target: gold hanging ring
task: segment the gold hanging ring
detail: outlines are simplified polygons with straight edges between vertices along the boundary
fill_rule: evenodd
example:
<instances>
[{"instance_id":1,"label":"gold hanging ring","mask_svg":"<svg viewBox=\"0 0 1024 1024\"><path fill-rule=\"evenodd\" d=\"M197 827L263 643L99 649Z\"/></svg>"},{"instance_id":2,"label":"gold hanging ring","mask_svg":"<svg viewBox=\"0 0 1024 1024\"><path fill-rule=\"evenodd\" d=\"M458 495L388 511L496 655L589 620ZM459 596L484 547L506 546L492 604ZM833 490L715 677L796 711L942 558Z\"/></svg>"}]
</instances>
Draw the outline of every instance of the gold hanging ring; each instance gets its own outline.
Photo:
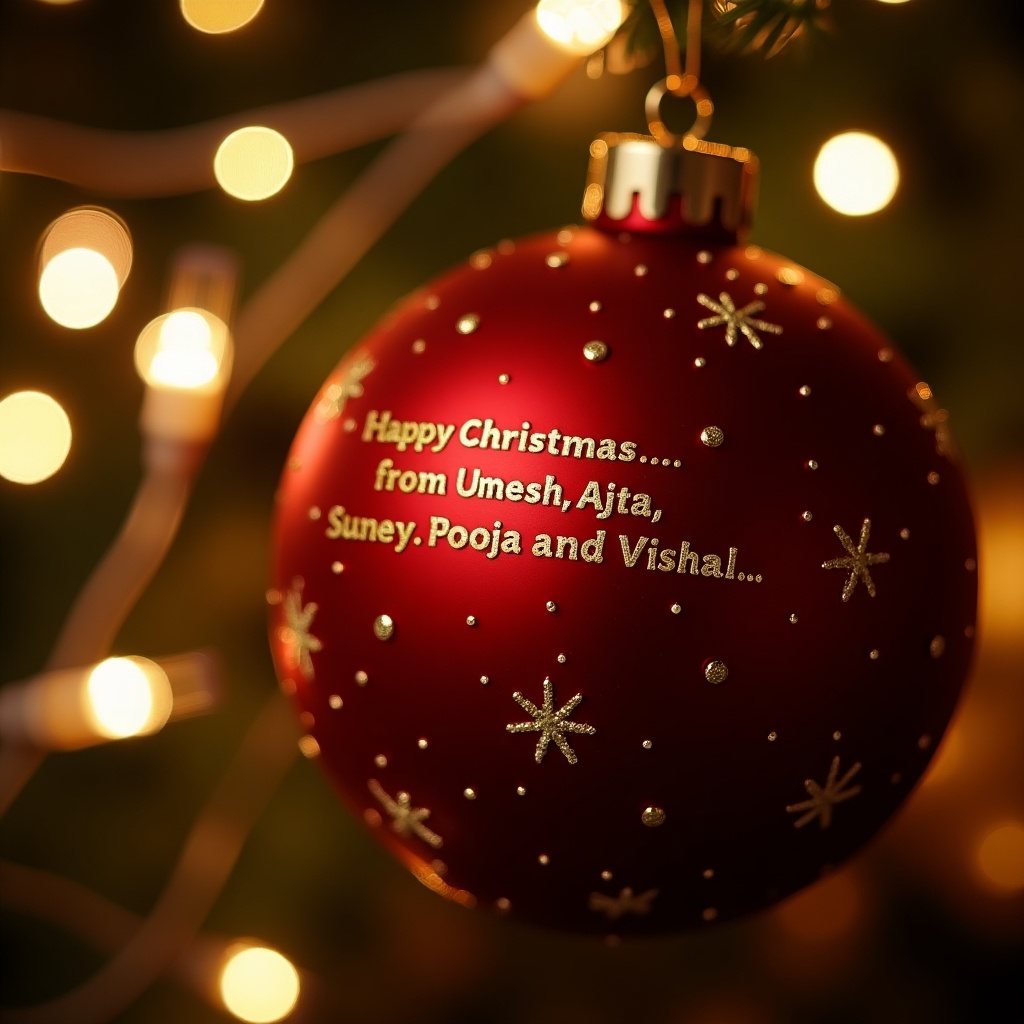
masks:
<instances>
[{"instance_id":1,"label":"gold hanging ring","mask_svg":"<svg viewBox=\"0 0 1024 1024\"><path fill-rule=\"evenodd\" d=\"M693 74L676 75L672 74L658 82L648 91L645 101L645 111L651 135L664 147L676 146L686 137L703 139L710 127L714 106L707 91ZM664 123L661 110L662 104L667 96L684 99L689 97L694 102L696 115L695 121L689 130L680 135L670 131Z\"/></svg>"}]
</instances>

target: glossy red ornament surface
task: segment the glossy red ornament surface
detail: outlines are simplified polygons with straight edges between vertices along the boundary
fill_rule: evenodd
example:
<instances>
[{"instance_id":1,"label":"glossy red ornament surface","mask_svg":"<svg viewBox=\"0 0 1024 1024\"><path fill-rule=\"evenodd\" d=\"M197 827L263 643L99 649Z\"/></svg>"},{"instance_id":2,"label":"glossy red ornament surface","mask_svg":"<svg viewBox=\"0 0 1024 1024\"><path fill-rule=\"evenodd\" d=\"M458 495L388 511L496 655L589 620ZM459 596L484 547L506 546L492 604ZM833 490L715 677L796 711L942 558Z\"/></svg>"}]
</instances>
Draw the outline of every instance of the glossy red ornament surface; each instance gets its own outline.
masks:
<instances>
[{"instance_id":1,"label":"glossy red ornament surface","mask_svg":"<svg viewBox=\"0 0 1024 1024\"><path fill-rule=\"evenodd\" d=\"M557 928L623 934L701 927L760 908L813 881L868 841L909 795L946 728L970 662L976 597L975 544L969 505L942 409L889 342L822 279L767 251L679 235L624 235L582 228L497 246L407 299L345 357L316 398L295 439L278 497L271 639L281 683L295 698L314 753L352 811L428 885L454 899Z\"/></svg>"}]
</instances>

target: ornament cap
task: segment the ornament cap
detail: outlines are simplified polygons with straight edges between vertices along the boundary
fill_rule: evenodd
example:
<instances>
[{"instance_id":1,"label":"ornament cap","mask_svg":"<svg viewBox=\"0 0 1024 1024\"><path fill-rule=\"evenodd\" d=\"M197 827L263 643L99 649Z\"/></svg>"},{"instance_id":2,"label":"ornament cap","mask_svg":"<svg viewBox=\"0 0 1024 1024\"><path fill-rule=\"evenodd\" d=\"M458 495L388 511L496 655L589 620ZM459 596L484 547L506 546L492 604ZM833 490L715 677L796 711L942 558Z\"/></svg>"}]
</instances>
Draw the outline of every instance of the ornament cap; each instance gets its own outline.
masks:
<instances>
[{"instance_id":1,"label":"ornament cap","mask_svg":"<svg viewBox=\"0 0 1024 1024\"><path fill-rule=\"evenodd\" d=\"M599 228L659 233L692 231L727 242L742 241L750 228L754 211L759 161L748 149L707 142L688 134L679 145L664 146L653 137L634 133L603 133L591 145L587 184L582 207L583 216Z\"/></svg>"}]
</instances>

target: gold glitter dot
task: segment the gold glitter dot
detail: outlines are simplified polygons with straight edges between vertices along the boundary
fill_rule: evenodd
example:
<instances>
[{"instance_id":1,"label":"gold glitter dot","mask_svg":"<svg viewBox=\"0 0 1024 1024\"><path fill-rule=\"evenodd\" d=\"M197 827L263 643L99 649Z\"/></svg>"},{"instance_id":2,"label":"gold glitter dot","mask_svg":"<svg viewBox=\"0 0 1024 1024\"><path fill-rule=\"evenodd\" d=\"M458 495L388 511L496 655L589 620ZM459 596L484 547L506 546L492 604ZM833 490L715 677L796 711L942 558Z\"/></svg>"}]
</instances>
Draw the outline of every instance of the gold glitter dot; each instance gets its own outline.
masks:
<instances>
[{"instance_id":1,"label":"gold glitter dot","mask_svg":"<svg viewBox=\"0 0 1024 1024\"><path fill-rule=\"evenodd\" d=\"M662 808L655 806L648 806L643 811L641 815L641 820L644 825L648 827L660 827L666 820L666 813Z\"/></svg>"},{"instance_id":2,"label":"gold glitter dot","mask_svg":"<svg viewBox=\"0 0 1024 1024\"><path fill-rule=\"evenodd\" d=\"M677 615L681 613L682 609L681 605L679 603L675 603L671 605L670 610L673 614Z\"/></svg>"},{"instance_id":3,"label":"gold glitter dot","mask_svg":"<svg viewBox=\"0 0 1024 1024\"><path fill-rule=\"evenodd\" d=\"M510 375L506 373L501 373L498 378L498 382L502 385L507 385L510 381Z\"/></svg>"},{"instance_id":4,"label":"gold glitter dot","mask_svg":"<svg viewBox=\"0 0 1024 1024\"><path fill-rule=\"evenodd\" d=\"M603 881L610 881L613 877L613 873L609 870L605 870L601 872L600 876Z\"/></svg>"},{"instance_id":5,"label":"gold glitter dot","mask_svg":"<svg viewBox=\"0 0 1024 1024\"><path fill-rule=\"evenodd\" d=\"M546 265L551 268L561 268L568 264L570 259L569 254L563 251L550 253L545 259Z\"/></svg>"},{"instance_id":6,"label":"gold glitter dot","mask_svg":"<svg viewBox=\"0 0 1024 1024\"><path fill-rule=\"evenodd\" d=\"M563 653L558 655L556 659L559 664L565 664L567 660L567 656Z\"/></svg>"},{"instance_id":7,"label":"gold glitter dot","mask_svg":"<svg viewBox=\"0 0 1024 1024\"><path fill-rule=\"evenodd\" d=\"M770 742L775 742L777 738L777 732L772 731L767 734L767 740Z\"/></svg>"},{"instance_id":8,"label":"gold glitter dot","mask_svg":"<svg viewBox=\"0 0 1024 1024\"><path fill-rule=\"evenodd\" d=\"M880 656L880 651L877 649L872 649L869 653L869 658L872 660L878 660Z\"/></svg>"},{"instance_id":9,"label":"gold glitter dot","mask_svg":"<svg viewBox=\"0 0 1024 1024\"><path fill-rule=\"evenodd\" d=\"M906 528L902 528L899 533L900 538L904 540L909 539L910 535L910 531Z\"/></svg>"},{"instance_id":10,"label":"gold glitter dot","mask_svg":"<svg viewBox=\"0 0 1024 1024\"><path fill-rule=\"evenodd\" d=\"M725 277L730 281L735 281L739 276L738 270L734 269L730 269L726 271Z\"/></svg>"},{"instance_id":11,"label":"gold glitter dot","mask_svg":"<svg viewBox=\"0 0 1024 1024\"><path fill-rule=\"evenodd\" d=\"M344 570L344 565L340 561L336 561L332 563L331 568L332 573L337 574L341 574Z\"/></svg>"},{"instance_id":12,"label":"gold glitter dot","mask_svg":"<svg viewBox=\"0 0 1024 1024\"><path fill-rule=\"evenodd\" d=\"M746 577L746 575L744 572L740 572L737 577L739 581L745 581Z\"/></svg>"},{"instance_id":13,"label":"gold glitter dot","mask_svg":"<svg viewBox=\"0 0 1024 1024\"><path fill-rule=\"evenodd\" d=\"M706 359L703 357L698 357L694 359L694 366L697 368L703 368L706 364Z\"/></svg>"},{"instance_id":14,"label":"gold glitter dot","mask_svg":"<svg viewBox=\"0 0 1024 1024\"><path fill-rule=\"evenodd\" d=\"M477 624L477 618L473 615L468 615L465 621L468 626L473 627Z\"/></svg>"},{"instance_id":15,"label":"gold glitter dot","mask_svg":"<svg viewBox=\"0 0 1024 1024\"><path fill-rule=\"evenodd\" d=\"M792 287L801 283L803 279L802 272L792 267L781 267L776 274L776 279L782 284L788 287Z\"/></svg>"},{"instance_id":16,"label":"gold glitter dot","mask_svg":"<svg viewBox=\"0 0 1024 1024\"><path fill-rule=\"evenodd\" d=\"M936 635L931 641L929 645L929 654L934 659L940 658L943 654L946 646L944 637L941 635Z\"/></svg>"},{"instance_id":17,"label":"gold glitter dot","mask_svg":"<svg viewBox=\"0 0 1024 1024\"><path fill-rule=\"evenodd\" d=\"M791 613L788 618L788 621L792 624L797 624L798 620L798 617L796 613Z\"/></svg>"},{"instance_id":18,"label":"gold glitter dot","mask_svg":"<svg viewBox=\"0 0 1024 1024\"><path fill-rule=\"evenodd\" d=\"M299 739L298 744L299 749L303 756L309 759L317 757L320 753L320 747L316 739L310 735L304 735Z\"/></svg>"},{"instance_id":19,"label":"gold glitter dot","mask_svg":"<svg viewBox=\"0 0 1024 1024\"><path fill-rule=\"evenodd\" d=\"M464 797L468 800L475 800L477 795L474 789L468 787L463 790Z\"/></svg>"},{"instance_id":20,"label":"gold glitter dot","mask_svg":"<svg viewBox=\"0 0 1024 1024\"><path fill-rule=\"evenodd\" d=\"M660 464L660 461L658 457L652 457L650 460L650 464L655 466Z\"/></svg>"},{"instance_id":21,"label":"gold glitter dot","mask_svg":"<svg viewBox=\"0 0 1024 1024\"><path fill-rule=\"evenodd\" d=\"M761 574L757 574L754 578L756 583L761 583L763 578Z\"/></svg>"},{"instance_id":22,"label":"gold glitter dot","mask_svg":"<svg viewBox=\"0 0 1024 1024\"><path fill-rule=\"evenodd\" d=\"M930 485L937 485L940 481L940 477L939 473L933 471L928 473L927 480Z\"/></svg>"},{"instance_id":23,"label":"gold glitter dot","mask_svg":"<svg viewBox=\"0 0 1024 1024\"><path fill-rule=\"evenodd\" d=\"M482 685L487 685L491 681L487 675L482 675L479 680Z\"/></svg>"},{"instance_id":24,"label":"gold glitter dot","mask_svg":"<svg viewBox=\"0 0 1024 1024\"><path fill-rule=\"evenodd\" d=\"M755 261L761 258L762 254L762 250L759 246L750 245L745 248L745 255L748 260Z\"/></svg>"},{"instance_id":25,"label":"gold glitter dot","mask_svg":"<svg viewBox=\"0 0 1024 1024\"><path fill-rule=\"evenodd\" d=\"M671 308L664 309L662 314L663 318L667 319L671 319L675 317L676 313L675 309Z\"/></svg>"},{"instance_id":26,"label":"gold glitter dot","mask_svg":"<svg viewBox=\"0 0 1024 1024\"><path fill-rule=\"evenodd\" d=\"M588 308L592 312L598 312L602 310L602 303L598 301L591 301Z\"/></svg>"},{"instance_id":27,"label":"gold glitter dot","mask_svg":"<svg viewBox=\"0 0 1024 1024\"><path fill-rule=\"evenodd\" d=\"M648 267L643 264L639 264L634 267L634 275L638 277L642 277L647 275L648 271Z\"/></svg>"},{"instance_id":28,"label":"gold glitter dot","mask_svg":"<svg viewBox=\"0 0 1024 1024\"><path fill-rule=\"evenodd\" d=\"M375 619L373 625L373 630L375 635L379 640L386 641L390 640L394 634L395 626L393 619L388 614L382 614Z\"/></svg>"},{"instance_id":29,"label":"gold glitter dot","mask_svg":"<svg viewBox=\"0 0 1024 1024\"><path fill-rule=\"evenodd\" d=\"M816 294L816 298L820 305L828 305L836 301L839 297L839 293L837 289L829 287L818 289Z\"/></svg>"},{"instance_id":30,"label":"gold glitter dot","mask_svg":"<svg viewBox=\"0 0 1024 1024\"><path fill-rule=\"evenodd\" d=\"M801 518L806 522L810 522L812 520L813 516L810 511L805 511L801 514Z\"/></svg>"},{"instance_id":31,"label":"gold glitter dot","mask_svg":"<svg viewBox=\"0 0 1024 1024\"><path fill-rule=\"evenodd\" d=\"M368 681L368 676L365 671L359 670L354 675L354 681L358 686L363 687L367 685Z\"/></svg>"},{"instance_id":32,"label":"gold glitter dot","mask_svg":"<svg viewBox=\"0 0 1024 1024\"><path fill-rule=\"evenodd\" d=\"M386 768L388 763L386 756L382 755L378 755L374 757L374 764L379 768Z\"/></svg>"},{"instance_id":33,"label":"gold glitter dot","mask_svg":"<svg viewBox=\"0 0 1024 1024\"><path fill-rule=\"evenodd\" d=\"M497 899L495 903L496 909L503 913L509 911L511 907L511 901L508 899L503 897Z\"/></svg>"},{"instance_id":34,"label":"gold glitter dot","mask_svg":"<svg viewBox=\"0 0 1024 1024\"><path fill-rule=\"evenodd\" d=\"M518 786L516 790L517 795L522 797L526 795L526 789L522 786Z\"/></svg>"},{"instance_id":35,"label":"gold glitter dot","mask_svg":"<svg viewBox=\"0 0 1024 1024\"><path fill-rule=\"evenodd\" d=\"M480 318L478 314L473 313L469 313L461 316L456 323L456 330L463 335L468 335L476 331L480 323Z\"/></svg>"},{"instance_id":36,"label":"gold glitter dot","mask_svg":"<svg viewBox=\"0 0 1024 1024\"><path fill-rule=\"evenodd\" d=\"M308 516L310 520L315 521L319 520L321 516L321 509L316 506L312 506L308 511Z\"/></svg>"},{"instance_id":37,"label":"gold glitter dot","mask_svg":"<svg viewBox=\"0 0 1024 1024\"><path fill-rule=\"evenodd\" d=\"M648 750L652 749L652 741L648 740L644 740L641 745L643 749Z\"/></svg>"},{"instance_id":38,"label":"gold glitter dot","mask_svg":"<svg viewBox=\"0 0 1024 1024\"><path fill-rule=\"evenodd\" d=\"M644 464L648 461L646 456L640 456L640 457L639 461Z\"/></svg>"},{"instance_id":39,"label":"gold glitter dot","mask_svg":"<svg viewBox=\"0 0 1024 1024\"><path fill-rule=\"evenodd\" d=\"M964 566L967 571L975 571L977 567L977 561L973 558L967 558L965 561Z\"/></svg>"},{"instance_id":40,"label":"gold glitter dot","mask_svg":"<svg viewBox=\"0 0 1024 1024\"><path fill-rule=\"evenodd\" d=\"M364 819L371 828L378 828L382 823L382 819L380 813L372 808L364 810Z\"/></svg>"},{"instance_id":41,"label":"gold glitter dot","mask_svg":"<svg viewBox=\"0 0 1024 1024\"><path fill-rule=\"evenodd\" d=\"M883 424L876 424L872 427L872 431L875 436L883 436L885 433L885 428Z\"/></svg>"},{"instance_id":42,"label":"gold glitter dot","mask_svg":"<svg viewBox=\"0 0 1024 1024\"><path fill-rule=\"evenodd\" d=\"M811 388L807 385L802 385L798 390L799 394L804 397L808 397L811 393Z\"/></svg>"},{"instance_id":43,"label":"gold glitter dot","mask_svg":"<svg viewBox=\"0 0 1024 1024\"><path fill-rule=\"evenodd\" d=\"M348 433L354 432L358 424L355 419L349 418L344 421L343 425L343 429Z\"/></svg>"},{"instance_id":44,"label":"gold glitter dot","mask_svg":"<svg viewBox=\"0 0 1024 1024\"><path fill-rule=\"evenodd\" d=\"M757 283L754 287L755 294L759 295L763 295L767 293L768 289L767 284L763 283Z\"/></svg>"},{"instance_id":45,"label":"gold glitter dot","mask_svg":"<svg viewBox=\"0 0 1024 1024\"><path fill-rule=\"evenodd\" d=\"M728 676L728 669L724 662L717 660L711 660L706 665L704 669L705 678L709 682L716 685L725 681Z\"/></svg>"},{"instance_id":46,"label":"gold glitter dot","mask_svg":"<svg viewBox=\"0 0 1024 1024\"><path fill-rule=\"evenodd\" d=\"M439 297L435 295L431 295L426 298L425 303L425 307L429 310L435 310L439 307L440 303Z\"/></svg>"},{"instance_id":47,"label":"gold glitter dot","mask_svg":"<svg viewBox=\"0 0 1024 1024\"><path fill-rule=\"evenodd\" d=\"M894 356L893 350L887 347L879 350L877 354L879 361L886 363L891 362Z\"/></svg>"},{"instance_id":48,"label":"gold glitter dot","mask_svg":"<svg viewBox=\"0 0 1024 1024\"><path fill-rule=\"evenodd\" d=\"M707 907L702 912L702 919L706 922L712 922L717 918L718 912L716 908L712 907Z\"/></svg>"},{"instance_id":49,"label":"gold glitter dot","mask_svg":"<svg viewBox=\"0 0 1024 1024\"><path fill-rule=\"evenodd\" d=\"M723 443L725 438L724 433L718 426L707 426L702 431L700 435L700 439L705 446L712 448L717 448Z\"/></svg>"},{"instance_id":50,"label":"gold glitter dot","mask_svg":"<svg viewBox=\"0 0 1024 1024\"><path fill-rule=\"evenodd\" d=\"M417 745L419 749L423 750L428 748L428 742L426 738L421 738L417 740Z\"/></svg>"},{"instance_id":51,"label":"gold glitter dot","mask_svg":"<svg viewBox=\"0 0 1024 1024\"><path fill-rule=\"evenodd\" d=\"M712 260L712 255L709 251L704 250L697 252L696 256L697 262L703 265L709 264Z\"/></svg>"},{"instance_id":52,"label":"gold glitter dot","mask_svg":"<svg viewBox=\"0 0 1024 1024\"><path fill-rule=\"evenodd\" d=\"M925 734L917 740L917 746L922 750L927 750L931 745L932 739L929 735Z\"/></svg>"},{"instance_id":53,"label":"gold glitter dot","mask_svg":"<svg viewBox=\"0 0 1024 1024\"><path fill-rule=\"evenodd\" d=\"M678 460L674 460L673 465L675 468L679 468L683 465L682 464L681 460L676 459Z\"/></svg>"},{"instance_id":54,"label":"gold glitter dot","mask_svg":"<svg viewBox=\"0 0 1024 1024\"><path fill-rule=\"evenodd\" d=\"M547 611L552 613L557 611L557 604L553 601L548 601L545 606Z\"/></svg>"},{"instance_id":55,"label":"gold glitter dot","mask_svg":"<svg viewBox=\"0 0 1024 1024\"><path fill-rule=\"evenodd\" d=\"M817 328L824 331L832 328L832 322L830 318L822 316L817 319L816 324Z\"/></svg>"},{"instance_id":56,"label":"gold glitter dot","mask_svg":"<svg viewBox=\"0 0 1024 1024\"><path fill-rule=\"evenodd\" d=\"M279 686L282 692L285 696L293 696L296 692L297 687L294 681L291 678L285 677L280 680Z\"/></svg>"},{"instance_id":57,"label":"gold glitter dot","mask_svg":"<svg viewBox=\"0 0 1024 1024\"><path fill-rule=\"evenodd\" d=\"M837 730L833 733L832 737L834 741L839 741L841 738L841 732Z\"/></svg>"},{"instance_id":58,"label":"gold glitter dot","mask_svg":"<svg viewBox=\"0 0 1024 1024\"><path fill-rule=\"evenodd\" d=\"M265 598L268 605L274 606L278 605L282 602L283 598L282 592L275 588L266 590Z\"/></svg>"},{"instance_id":59,"label":"gold glitter dot","mask_svg":"<svg viewBox=\"0 0 1024 1024\"><path fill-rule=\"evenodd\" d=\"M549 856L545 854L538 855L538 863L544 866L548 865L550 862Z\"/></svg>"},{"instance_id":60,"label":"gold glitter dot","mask_svg":"<svg viewBox=\"0 0 1024 1024\"><path fill-rule=\"evenodd\" d=\"M343 704L343 701L340 695L334 694L329 696L328 702L330 707L335 710L342 708Z\"/></svg>"},{"instance_id":61,"label":"gold glitter dot","mask_svg":"<svg viewBox=\"0 0 1024 1024\"><path fill-rule=\"evenodd\" d=\"M607 344L602 341L597 340L587 341L583 347L583 353L586 359L591 362L601 362L607 358L609 351Z\"/></svg>"},{"instance_id":62,"label":"gold glitter dot","mask_svg":"<svg viewBox=\"0 0 1024 1024\"><path fill-rule=\"evenodd\" d=\"M819 468L819 464L816 460L810 459L805 463L806 467L811 470L816 470Z\"/></svg>"},{"instance_id":63,"label":"gold glitter dot","mask_svg":"<svg viewBox=\"0 0 1024 1024\"><path fill-rule=\"evenodd\" d=\"M470 255L469 262L472 267L476 269L486 269L490 267L492 262L492 257L489 251L485 250L479 250Z\"/></svg>"},{"instance_id":64,"label":"gold glitter dot","mask_svg":"<svg viewBox=\"0 0 1024 1024\"><path fill-rule=\"evenodd\" d=\"M579 229L576 225L570 224L562 227L558 232L556 237L559 244L566 245L573 241Z\"/></svg>"},{"instance_id":65,"label":"gold glitter dot","mask_svg":"<svg viewBox=\"0 0 1024 1024\"><path fill-rule=\"evenodd\" d=\"M711 880L714 876L714 870L709 868L710 869L705 869L702 873L702 877L706 880Z\"/></svg>"}]
</instances>

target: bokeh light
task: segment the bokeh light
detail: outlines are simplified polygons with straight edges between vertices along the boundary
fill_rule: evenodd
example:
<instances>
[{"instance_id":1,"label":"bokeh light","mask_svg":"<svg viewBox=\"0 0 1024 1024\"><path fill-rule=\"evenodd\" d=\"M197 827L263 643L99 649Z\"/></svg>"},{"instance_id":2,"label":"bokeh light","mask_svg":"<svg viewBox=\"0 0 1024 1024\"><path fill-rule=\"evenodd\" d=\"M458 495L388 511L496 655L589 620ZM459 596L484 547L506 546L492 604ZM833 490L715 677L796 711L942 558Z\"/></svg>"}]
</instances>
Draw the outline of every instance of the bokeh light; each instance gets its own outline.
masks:
<instances>
[{"instance_id":1,"label":"bokeh light","mask_svg":"<svg viewBox=\"0 0 1024 1024\"><path fill-rule=\"evenodd\" d=\"M281 954L267 947L251 946L236 949L232 952L223 967L220 982L220 990L225 1006L238 1019L255 1024L265 1024L283 1019L291 1013L299 998L300 984L298 972L289 960Z\"/></svg>"},{"instance_id":2,"label":"bokeh light","mask_svg":"<svg viewBox=\"0 0 1024 1024\"><path fill-rule=\"evenodd\" d=\"M573 54L584 56L592 53L607 44L621 25L624 17L624 9L620 0L540 0L536 9L537 20L543 32L551 39Z\"/></svg>"},{"instance_id":3,"label":"bokeh light","mask_svg":"<svg viewBox=\"0 0 1024 1024\"><path fill-rule=\"evenodd\" d=\"M977 864L984 879L992 888L1004 891L1007 895L1024 890L1024 823L1014 822L997 827L985 835L977 849Z\"/></svg>"},{"instance_id":4,"label":"bokeh light","mask_svg":"<svg viewBox=\"0 0 1024 1024\"><path fill-rule=\"evenodd\" d=\"M221 188L230 195L246 201L257 201L265 199L279 192L290 178L294 167L293 151L287 139L275 130L260 126L250 126L233 131L221 142L214 159L214 173Z\"/></svg>"},{"instance_id":5,"label":"bokeh light","mask_svg":"<svg viewBox=\"0 0 1024 1024\"><path fill-rule=\"evenodd\" d=\"M254 19L263 6L264 0L181 0L180 7L183 16L187 23L199 31L210 34L220 34L237 30Z\"/></svg>"},{"instance_id":6,"label":"bokeh light","mask_svg":"<svg viewBox=\"0 0 1024 1024\"><path fill-rule=\"evenodd\" d=\"M193 390L206 389L215 384L222 372L227 351L228 331L222 321L205 310L193 309L178 309L154 319L140 333L135 350L136 369L147 384L155 387Z\"/></svg>"},{"instance_id":7,"label":"bokeh light","mask_svg":"<svg viewBox=\"0 0 1024 1024\"><path fill-rule=\"evenodd\" d=\"M0 476L15 483L34 484L51 477L63 464L71 447L71 426L67 414L58 402L47 394L36 391L20 391L7 396L0 403Z\"/></svg>"},{"instance_id":8,"label":"bokeh light","mask_svg":"<svg viewBox=\"0 0 1024 1024\"><path fill-rule=\"evenodd\" d=\"M167 722L173 701L170 685L166 675L160 667L147 659L132 657L107 658L90 672L86 687L86 706L88 714L98 734L113 739L129 737L158 731Z\"/></svg>"},{"instance_id":9,"label":"bokeh light","mask_svg":"<svg viewBox=\"0 0 1024 1024\"><path fill-rule=\"evenodd\" d=\"M848 216L860 216L876 212L887 206L895 194L899 181L898 165L892 150L880 139L864 132L850 131L832 137L821 148L814 164L813 176L815 187L822 199L835 210Z\"/></svg>"}]
</instances>

